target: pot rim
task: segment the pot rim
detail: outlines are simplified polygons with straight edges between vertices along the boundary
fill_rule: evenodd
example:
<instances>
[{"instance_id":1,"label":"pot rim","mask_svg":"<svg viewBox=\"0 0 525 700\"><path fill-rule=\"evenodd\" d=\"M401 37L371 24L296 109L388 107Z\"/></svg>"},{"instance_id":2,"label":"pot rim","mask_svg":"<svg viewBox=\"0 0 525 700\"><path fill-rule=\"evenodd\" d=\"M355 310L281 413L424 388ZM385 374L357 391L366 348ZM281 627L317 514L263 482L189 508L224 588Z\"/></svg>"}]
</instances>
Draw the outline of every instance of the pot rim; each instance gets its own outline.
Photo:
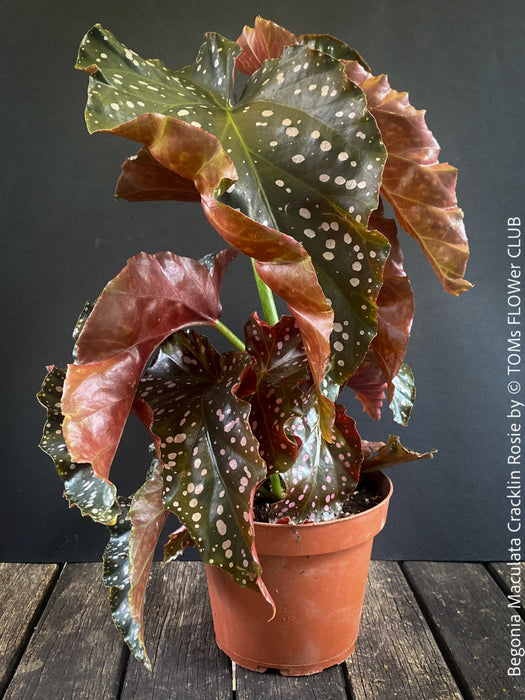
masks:
<instances>
[{"instance_id":1,"label":"pot rim","mask_svg":"<svg viewBox=\"0 0 525 700\"><path fill-rule=\"evenodd\" d=\"M370 473L367 477L376 482L380 482L378 486L383 488L385 492L381 501L373 507L360 512L342 517L329 520L302 523L297 525L292 523L269 523L254 521L254 525L258 528L268 528L269 530L289 528L294 530L301 529L309 529L314 525L318 527L339 524L343 522L354 521L375 515L378 510L383 509L388 504L393 492L393 484L390 478L380 470L378 470Z\"/></svg>"}]
</instances>

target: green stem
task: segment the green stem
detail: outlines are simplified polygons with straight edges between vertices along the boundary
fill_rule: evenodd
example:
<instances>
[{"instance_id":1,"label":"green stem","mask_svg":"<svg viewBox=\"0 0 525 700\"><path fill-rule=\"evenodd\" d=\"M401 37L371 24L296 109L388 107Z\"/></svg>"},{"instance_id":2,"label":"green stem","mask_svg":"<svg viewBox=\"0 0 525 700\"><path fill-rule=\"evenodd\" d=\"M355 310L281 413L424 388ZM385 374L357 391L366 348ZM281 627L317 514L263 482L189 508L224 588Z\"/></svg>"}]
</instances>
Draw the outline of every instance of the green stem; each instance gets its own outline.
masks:
<instances>
[{"instance_id":1,"label":"green stem","mask_svg":"<svg viewBox=\"0 0 525 700\"><path fill-rule=\"evenodd\" d=\"M274 497L280 500L284 497L285 493L284 489L282 488L282 484L279 473L275 473L270 476L271 491Z\"/></svg>"},{"instance_id":2,"label":"green stem","mask_svg":"<svg viewBox=\"0 0 525 700\"><path fill-rule=\"evenodd\" d=\"M252 257L251 260L257 287L265 319L268 324L273 326L278 323L279 319L273 294L271 290L261 278L255 268L255 262Z\"/></svg>"},{"instance_id":3,"label":"green stem","mask_svg":"<svg viewBox=\"0 0 525 700\"><path fill-rule=\"evenodd\" d=\"M246 350L244 342L232 331L224 324L221 321L217 320L214 327L226 337L236 348L242 352Z\"/></svg>"}]
</instances>

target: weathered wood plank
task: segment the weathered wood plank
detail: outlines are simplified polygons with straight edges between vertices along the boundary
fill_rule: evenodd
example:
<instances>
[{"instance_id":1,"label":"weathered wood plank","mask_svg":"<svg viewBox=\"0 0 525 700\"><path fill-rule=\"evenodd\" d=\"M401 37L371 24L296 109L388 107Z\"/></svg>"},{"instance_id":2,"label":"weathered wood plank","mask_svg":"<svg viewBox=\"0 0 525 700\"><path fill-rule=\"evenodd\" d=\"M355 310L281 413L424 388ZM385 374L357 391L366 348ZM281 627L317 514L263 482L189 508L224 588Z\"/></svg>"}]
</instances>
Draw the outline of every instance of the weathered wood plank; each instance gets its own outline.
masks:
<instances>
[{"instance_id":1,"label":"weathered wood plank","mask_svg":"<svg viewBox=\"0 0 525 700\"><path fill-rule=\"evenodd\" d=\"M81 700L105 700L117 697L126 651L112 622L101 577L101 564L67 564L63 570L5 695L5 700Z\"/></svg>"},{"instance_id":2,"label":"weathered wood plank","mask_svg":"<svg viewBox=\"0 0 525 700\"><path fill-rule=\"evenodd\" d=\"M55 564L36 564L0 563L0 698L14 672L19 659L38 619L49 591L57 576L59 567Z\"/></svg>"},{"instance_id":3,"label":"weathered wood plank","mask_svg":"<svg viewBox=\"0 0 525 700\"><path fill-rule=\"evenodd\" d=\"M461 694L440 652L435 640L397 563L372 561L370 571L360 633L354 654L346 661L355 700L389 700L400 697L404 700L461 700Z\"/></svg>"},{"instance_id":4,"label":"weathered wood plank","mask_svg":"<svg viewBox=\"0 0 525 700\"><path fill-rule=\"evenodd\" d=\"M506 595L510 594L517 594L521 601L521 608L522 614L525 604L525 595L524 591L525 577L525 562L511 563L491 563L487 566L490 572L504 591ZM521 589L518 593L518 588Z\"/></svg>"},{"instance_id":5,"label":"weathered wood plank","mask_svg":"<svg viewBox=\"0 0 525 700\"><path fill-rule=\"evenodd\" d=\"M239 666L236 667L236 680L237 700L317 700L324 699L335 700L347 698L346 683L341 665L327 669L321 673L304 677L287 677L274 670L269 670L262 674L245 669Z\"/></svg>"},{"instance_id":6,"label":"weathered wood plank","mask_svg":"<svg viewBox=\"0 0 525 700\"><path fill-rule=\"evenodd\" d=\"M162 570L155 563L146 602L145 619L145 637L147 649L153 666L151 675L135 658L130 658L121 695L122 700L162 700L166 699L189 700L208 698L215 700L228 699L232 697L231 661L216 647L203 563L186 561L188 562L174 562Z\"/></svg>"},{"instance_id":7,"label":"weathered wood plank","mask_svg":"<svg viewBox=\"0 0 525 700\"><path fill-rule=\"evenodd\" d=\"M511 666L511 631L517 632L518 645L523 649L525 637L525 630L522 623L512 624L520 620L519 611L508 608L508 599L482 564L471 563L411 562L403 565L404 569L449 662L453 668L460 687L465 697L483 700L498 698L521 699L525 697L525 687L523 676L508 676L508 670ZM521 660L521 673L525 675L525 661Z\"/></svg>"}]
</instances>

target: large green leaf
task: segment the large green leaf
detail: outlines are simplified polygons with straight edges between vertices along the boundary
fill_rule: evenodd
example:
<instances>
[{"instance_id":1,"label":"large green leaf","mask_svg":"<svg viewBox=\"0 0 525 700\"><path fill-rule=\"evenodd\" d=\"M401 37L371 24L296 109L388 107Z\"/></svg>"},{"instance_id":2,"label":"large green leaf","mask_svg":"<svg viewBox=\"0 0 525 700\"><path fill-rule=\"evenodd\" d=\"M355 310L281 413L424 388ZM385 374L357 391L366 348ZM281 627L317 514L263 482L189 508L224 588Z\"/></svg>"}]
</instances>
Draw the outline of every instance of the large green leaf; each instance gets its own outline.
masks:
<instances>
[{"instance_id":1,"label":"large green leaf","mask_svg":"<svg viewBox=\"0 0 525 700\"><path fill-rule=\"evenodd\" d=\"M284 519L297 524L307 521L317 522L337 518L342 511L342 507L346 497L354 491L359 481L361 460L362 462L361 441L352 418L348 417L343 406L336 404L336 418L334 426L334 441L330 443L323 439L319 423L319 411L315 394L311 394L304 406L304 414L292 422L290 427L301 443L296 462L283 476L287 486L285 498L272 506L269 519L273 522Z\"/></svg>"},{"instance_id":2,"label":"large green leaf","mask_svg":"<svg viewBox=\"0 0 525 700\"><path fill-rule=\"evenodd\" d=\"M251 371L252 360L248 353L233 352L219 355L204 336L188 330L176 334L164 343L155 361L141 380L140 397L151 406L153 414L152 430L160 439L160 455L164 466L163 474L164 485L162 497L165 507L172 511L187 529L200 551L205 562L223 568L239 583L268 595L261 578L261 569L255 550L252 506L255 490L266 476L266 467L258 452L258 444L249 426L250 405L235 395L247 371Z\"/></svg>"},{"instance_id":3,"label":"large green leaf","mask_svg":"<svg viewBox=\"0 0 525 700\"><path fill-rule=\"evenodd\" d=\"M267 465L269 473L287 471L294 463L297 457L297 443L286 428L292 417L302 415L303 390L299 384L309 379L308 367L301 336L292 317L284 316L275 326L270 326L253 315L245 326L246 349L255 360L254 368L257 378L255 389L250 399L251 406L250 423L260 446L260 453Z\"/></svg>"},{"instance_id":4,"label":"large green leaf","mask_svg":"<svg viewBox=\"0 0 525 700\"><path fill-rule=\"evenodd\" d=\"M64 484L64 494L71 505L79 507L80 511L94 520L106 524L113 522L121 510L116 499L116 488L97 476L89 463L77 463L73 461L66 446L62 429L63 419L61 408L63 387L66 375L66 371L53 366L49 371L37 396L40 402L47 410L47 420L40 445L41 449L49 455L54 460L57 471Z\"/></svg>"},{"instance_id":5,"label":"large green leaf","mask_svg":"<svg viewBox=\"0 0 525 700\"><path fill-rule=\"evenodd\" d=\"M256 259L258 272L274 291L287 301L303 335L314 378L320 383L328 355L327 341L331 328L329 309L320 299L315 274L335 313L337 325L353 336L346 344L336 329L331 340L336 360L331 372L340 384L355 370L376 330L375 303L388 246L382 235L366 230L367 217L377 205L377 195L385 154L375 122L368 113L362 92L344 79L341 62L307 47L286 47L281 58L269 61L251 78L239 103L232 104L232 67L240 47L217 35L209 34L194 65L173 73L156 61L144 61L100 27L95 27L82 45L77 66L92 73L86 117L90 131L110 131L145 143L159 163L196 182L209 220L234 247ZM203 129L217 137L234 164L236 173L216 156L212 178L202 159L192 168L187 166L206 139ZM182 140L181 120L192 127ZM219 183L229 177L228 193ZM315 275L310 267L305 249L314 262ZM220 203L212 193L223 193Z\"/></svg>"},{"instance_id":6,"label":"large green leaf","mask_svg":"<svg viewBox=\"0 0 525 700\"><path fill-rule=\"evenodd\" d=\"M149 358L158 345L173 331L193 324L213 325L221 314L219 291L225 269L235 255L235 251L226 250L209 260L201 262L167 253L152 255L142 253L130 259L119 275L106 286L83 327L76 345L77 363L68 366L62 403L64 437L74 461L91 464L95 474L107 481L112 461L133 402L140 377Z\"/></svg>"}]
</instances>

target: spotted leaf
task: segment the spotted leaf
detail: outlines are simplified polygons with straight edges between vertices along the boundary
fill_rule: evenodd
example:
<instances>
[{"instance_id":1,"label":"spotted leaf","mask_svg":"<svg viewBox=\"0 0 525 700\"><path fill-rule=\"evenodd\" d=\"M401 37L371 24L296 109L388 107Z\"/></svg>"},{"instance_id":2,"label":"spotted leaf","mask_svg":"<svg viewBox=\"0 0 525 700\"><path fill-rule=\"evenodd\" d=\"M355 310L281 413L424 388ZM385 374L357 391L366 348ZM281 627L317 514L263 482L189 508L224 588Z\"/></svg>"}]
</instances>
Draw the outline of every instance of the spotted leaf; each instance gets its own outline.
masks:
<instances>
[{"instance_id":1,"label":"spotted leaf","mask_svg":"<svg viewBox=\"0 0 525 700\"><path fill-rule=\"evenodd\" d=\"M163 565L164 565L177 559L187 547L196 547L195 543L186 527L182 525L175 531L169 534L169 538L164 547L164 552Z\"/></svg>"},{"instance_id":2,"label":"spotted leaf","mask_svg":"<svg viewBox=\"0 0 525 700\"><path fill-rule=\"evenodd\" d=\"M440 148L425 122L425 110L416 110L409 102L407 93L400 93L391 88L385 75L373 76L354 60L346 64L345 72L348 77L362 88L366 95L368 106L380 129L388 154L382 181L381 192L394 209L398 221L409 234L418 242L446 291L457 296L472 286L464 277L469 251L463 220L463 212L457 205L456 192L457 170L447 163L440 163L438 159Z\"/></svg>"},{"instance_id":3,"label":"spotted leaf","mask_svg":"<svg viewBox=\"0 0 525 700\"><path fill-rule=\"evenodd\" d=\"M119 275L106 286L85 323L76 345L77 363L68 366L62 405L64 419L63 428L67 446L74 460L91 464L94 474L108 481L111 464L132 405L141 374L152 352L173 331L194 324L213 325L221 314L219 291L225 269L235 255L235 251L227 250L217 254L212 265L167 253L152 255L142 253L130 259Z\"/></svg>"},{"instance_id":4,"label":"spotted leaf","mask_svg":"<svg viewBox=\"0 0 525 700\"><path fill-rule=\"evenodd\" d=\"M354 491L358 483L362 458L360 438L352 418L348 417L343 406L336 404L336 417L332 444L326 441L321 434L316 396L312 394L304 407L304 415L291 423L291 428L301 443L296 462L283 476L287 486L286 497L272 506L270 513L270 521L275 522L282 519L288 519L297 525L305 521L314 522L335 519L340 514L346 497Z\"/></svg>"},{"instance_id":5,"label":"spotted leaf","mask_svg":"<svg viewBox=\"0 0 525 700\"><path fill-rule=\"evenodd\" d=\"M236 66L239 71L250 75L262 66L266 59L280 57L285 46L293 45L299 43L308 45L312 48L326 53L339 60L358 60L366 70L368 67L359 53L343 42L328 35L304 35L298 38L292 33L280 26L259 16L255 21L253 28L246 26L237 41L242 50L236 61Z\"/></svg>"},{"instance_id":6,"label":"spotted leaf","mask_svg":"<svg viewBox=\"0 0 525 700\"><path fill-rule=\"evenodd\" d=\"M114 524L109 526L110 538L104 552L103 559L104 575L103 579L105 585L109 590L109 604L115 626L136 658L151 670L151 665L144 646L140 622L131 615L129 601L131 585L129 573L129 541L132 524L127 517L132 498L121 499L122 511Z\"/></svg>"},{"instance_id":7,"label":"spotted leaf","mask_svg":"<svg viewBox=\"0 0 525 700\"><path fill-rule=\"evenodd\" d=\"M255 551L252 506L256 488L266 476L266 467L258 452L258 444L251 431L249 423L250 405L236 396L236 391L253 362L247 353L230 352L219 356L207 339L193 331L185 331L174 335L164 343L156 360L141 380L140 397L151 406L153 414L152 430L160 439L160 456L165 466L162 473L164 482L163 498L164 506L176 515L198 547L205 562L223 568L239 583L268 595L261 579L261 568Z\"/></svg>"},{"instance_id":8,"label":"spotted leaf","mask_svg":"<svg viewBox=\"0 0 525 700\"><path fill-rule=\"evenodd\" d=\"M395 221L384 217L382 201L379 208L370 216L374 226L386 236L392 246L384 271L383 283L378 298L378 328L376 337L371 342L364 360L358 369L348 381L347 385L354 389L366 412L377 421L380 417L383 400L388 396L389 403L394 400L395 382L405 356L414 314L414 300L409 280L403 268L403 257L398 241ZM394 411L394 419L406 425L410 411L399 412L396 408L400 405L396 402L390 405Z\"/></svg>"},{"instance_id":9,"label":"spotted leaf","mask_svg":"<svg viewBox=\"0 0 525 700\"><path fill-rule=\"evenodd\" d=\"M425 459L432 458L436 450L432 450L425 453L420 453L412 451L404 447L400 442L398 436L390 436L387 443L362 441L362 446L364 458L361 468L361 473L363 474L393 466L403 463Z\"/></svg>"},{"instance_id":10,"label":"spotted leaf","mask_svg":"<svg viewBox=\"0 0 525 700\"><path fill-rule=\"evenodd\" d=\"M40 445L41 449L45 452L54 460L57 471L64 484L64 494L71 506L77 506L81 512L96 521L106 524L114 521L120 510L116 497L116 488L97 476L94 472L90 464L78 463L73 461L67 449L62 430L63 418L61 407L63 386L66 374L65 370L53 367L46 376L41 389L37 396L40 402L47 410L47 420Z\"/></svg>"},{"instance_id":11,"label":"spotted leaf","mask_svg":"<svg viewBox=\"0 0 525 700\"><path fill-rule=\"evenodd\" d=\"M276 325L270 326L254 314L245 326L246 349L255 360L254 369L257 376L256 388L250 399L251 406L250 423L254 434L259 442L261 456L266 462L269 473L276 471L285 471L293 465L297 457L297 443L286 430L287 424L291 418L302 414L303 390L299 383L309 380L308 365L301 337L293 318L285 315Z\"/></svg>"},{"instance_id":12,"label":"spotted leaf","mask_svg":"<svg viewBox=\"0 0 525 700\"><path fill-rule=\"evenodd\" d=\"M341 62L302 45L286 47L280 59L271 59L251 77L240 101L233 103L231 67L240 47L215 34L208 35L194 65L173 73L158 63L143 61L98 26L89 34L80 51L78 66L92 73L86 120L90 129L110 131L145 143L155 159L184 177L193 178L210 221L235 248L255 258L257 270L264 281L287 302L302 332L314 379L320 384L328 357L328 337L332 329L329 299L337 320L351 340L345 343L335 332L332 347L336 360L331 371L340 384L358 367L376 330L375 302L389 245L380 234L365 229L369 214L376 207L380 177L386 155L374 120L369 115L363 93L344 78ZM195 159L196 142L206 140L203 130L217 137L227 151L236 172L224 161L218 177L216 166L213 179L200 160L192 175L188 162ZM182 128L166 121L186 122L192 128L181 141ZM218 185L228 177L227 193Z\"/></svg>"}]
</instances>

